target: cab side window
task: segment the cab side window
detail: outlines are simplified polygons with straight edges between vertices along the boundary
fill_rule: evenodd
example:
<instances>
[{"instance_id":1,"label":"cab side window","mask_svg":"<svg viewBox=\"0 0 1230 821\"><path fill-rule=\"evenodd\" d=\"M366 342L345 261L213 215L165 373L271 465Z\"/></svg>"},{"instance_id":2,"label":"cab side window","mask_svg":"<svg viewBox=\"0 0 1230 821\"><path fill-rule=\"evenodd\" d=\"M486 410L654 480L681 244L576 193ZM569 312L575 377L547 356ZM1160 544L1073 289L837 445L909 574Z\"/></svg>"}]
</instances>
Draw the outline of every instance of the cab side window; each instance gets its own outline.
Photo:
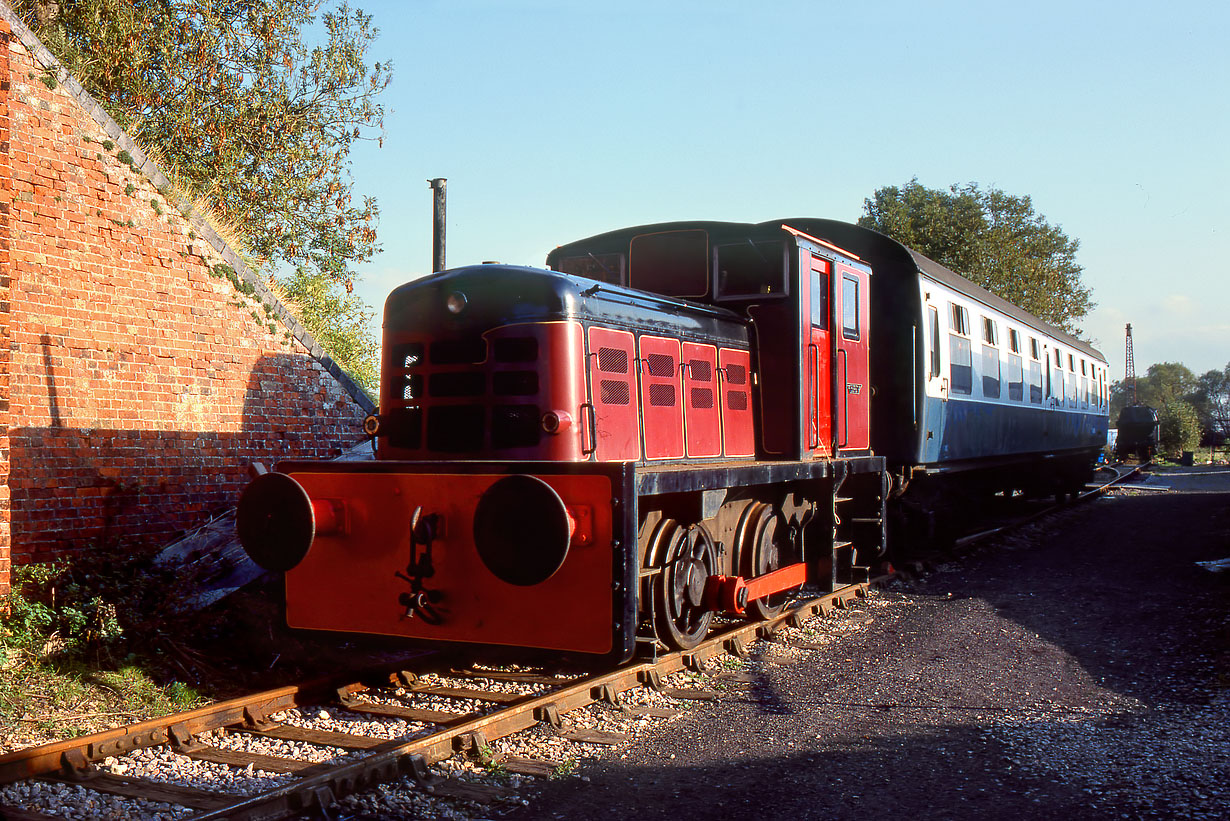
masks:
<instances>
[{"instance_id":1,"label":"cab side window","mask_svg":"<svg viewBox=\"0 0 1230 821\"><path fill-rule=\"evenodd\" d=\"M843 337L847 339L856 340L860 338L859 318L859 284L857 279L844 275L842 291L842 325Z\"/></svg>"}]
</instances>

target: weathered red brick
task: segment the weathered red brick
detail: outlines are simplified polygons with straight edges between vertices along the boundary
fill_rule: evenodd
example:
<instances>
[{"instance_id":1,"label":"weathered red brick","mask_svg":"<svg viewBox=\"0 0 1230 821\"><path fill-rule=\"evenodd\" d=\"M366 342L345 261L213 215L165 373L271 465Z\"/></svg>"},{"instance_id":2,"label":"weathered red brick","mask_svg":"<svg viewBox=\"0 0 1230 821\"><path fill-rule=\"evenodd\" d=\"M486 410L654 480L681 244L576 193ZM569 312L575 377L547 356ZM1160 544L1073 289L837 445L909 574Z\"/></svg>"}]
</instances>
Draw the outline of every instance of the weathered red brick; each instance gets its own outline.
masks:
<instances>
[{"instance_id":1,"label":"weathered red brick","mask_svg":"<svg viewBox=\"0 0 1230 821\"><path fill-rule=\"evenodd\" d=\"M192 228L143 175L134 174L103 146L105 131L63 86L51 90L27 80L44 72L21 39L0 50L0 82L9 81L9 92L0 91L0 191L9 191L0 203L0 596L8 591L10 564L63 558L95 545L162 539L233 503L245 480L245 462L329 456L357 441L364 409L298 343L284 344L282 327L270 335L265 312L211 272L223 258L207 241L187 239ZM149 203L156 197L165 213L157 215ZM10 28L0 14L0 38Z\"/></svg>"}]
</instances>

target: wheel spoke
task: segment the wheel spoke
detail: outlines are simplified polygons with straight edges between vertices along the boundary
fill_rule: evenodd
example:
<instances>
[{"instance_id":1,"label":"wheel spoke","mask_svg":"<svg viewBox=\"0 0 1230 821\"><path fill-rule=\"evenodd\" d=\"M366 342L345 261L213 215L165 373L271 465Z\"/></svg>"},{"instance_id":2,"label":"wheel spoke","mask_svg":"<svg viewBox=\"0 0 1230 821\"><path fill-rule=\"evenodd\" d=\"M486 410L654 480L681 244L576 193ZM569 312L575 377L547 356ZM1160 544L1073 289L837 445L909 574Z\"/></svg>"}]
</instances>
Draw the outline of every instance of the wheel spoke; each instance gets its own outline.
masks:
<instances>
[{"instance_id":1,"label":"wheel spoke","mask_svg":"<svg viewBox=\"0 0 1230 821\"><path fill-rule=\"evenodd\" d=\"M680 649L689 649L699 644L707 632L712 613L694 602L701 601L704 581L716 571L716 554L712 541L707 532L699 524L688 528L668 520L662 526L668 540L659 560L662 572L655 587L656 605L655 628L659 638L665 643Z\"/></svg>"}]
</instances>

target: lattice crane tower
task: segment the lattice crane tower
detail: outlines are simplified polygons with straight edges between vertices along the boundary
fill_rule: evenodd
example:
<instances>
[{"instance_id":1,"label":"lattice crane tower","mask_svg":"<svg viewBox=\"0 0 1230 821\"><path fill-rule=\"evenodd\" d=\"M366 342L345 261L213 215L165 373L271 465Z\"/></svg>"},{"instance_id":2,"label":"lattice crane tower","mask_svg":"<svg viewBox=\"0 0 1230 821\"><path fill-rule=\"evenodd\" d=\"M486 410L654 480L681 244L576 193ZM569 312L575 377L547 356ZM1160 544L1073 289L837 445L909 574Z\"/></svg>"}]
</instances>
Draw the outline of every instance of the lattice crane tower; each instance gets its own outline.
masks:
<instances>
[{"instance_id":1,"label":"lattice crane tower","mask_svg":"<svg viewBox=\"0 0 1230 821\"><path fill-rule=\"evenodd\" d=\"M1126 339L1125 354L1126 358L1125 371L1125 381L1127 397L1127 406L1133 406L1137 404L1136 385L1132 333L1132 327L1129 322L1126 326Z\"/></svg>"}]
</instances>

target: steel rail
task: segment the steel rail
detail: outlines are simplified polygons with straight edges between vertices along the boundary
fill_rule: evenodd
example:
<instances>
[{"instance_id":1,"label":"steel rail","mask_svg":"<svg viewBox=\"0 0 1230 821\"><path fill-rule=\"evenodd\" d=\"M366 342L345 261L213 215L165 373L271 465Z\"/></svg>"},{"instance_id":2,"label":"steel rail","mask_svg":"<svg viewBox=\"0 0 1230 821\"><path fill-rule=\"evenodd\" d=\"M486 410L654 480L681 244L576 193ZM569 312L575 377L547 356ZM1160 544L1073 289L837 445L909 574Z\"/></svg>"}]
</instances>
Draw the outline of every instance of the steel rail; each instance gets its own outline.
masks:
<instances>
[{"instance_id":1,"label":"steel rail","mask_svg":"<svg viewBox=\"0 0 1230 821\"><path fill-rule=\"evenodd\" d=\"M865 582L792 603L774 619L736 623L718 630L694 648L669 653L570 681L549 692L525 697L486 714L443 727L423 737L379 743L362 756L339 763L313 766L294 782L250 797L236 796L234 803L187 817L194 819L276 819L317 807L325 808L342 796L409 773L429 790L435 782L426 767L462 751L480 752L490 741L514 734L543 721L559 726L560 715L599 701L618 703L619 694L636 687L659 688L663 677L685 669L700 671L707 659L723 653L745 656L747 643L774 633L785 624L798 625L813 615L826 614L867 593ZM92 763L143 747L190 744L195 735L226 727L240 732L257 728L273 714L287 709L335 700L341 690L351 693L367 688L353 681L396 681L399 670L385 670L282 687L105 731L0 755L0 784L57 774L79 779L89 774ZM473 678L482 678L482 671L470 671Z\"/></svg>"},{"instance_id":2,"label":"steel rail","mask_svg":"<svg viewBox=\"0 0 1230 821\"><path fill-rule=\"evenodd\" d=\"M866 596L867 584L856 584L798 603L771 620L732 625L714 634L694 648L665 654L652 661L635 662L613 670L594 674L563 687L417 739L394 742L371 755L232 804L227 807L190 816L193 821L278 818L314 807L325 807L340 796L380 781L411 773L430 790L433 780L426 773L426 767L467 749L478 753L488 742L525 730L543 720L557 725L557 716L602 700L615 704L620 693L639 686L659 688L661 677L686 669L699 670L705 660L725 652L744 656L746 641L772 634L784 624L798 624L812 615L829 613L833 608L844 608L852 598Z\"/></svg>"},{"instance_id":3,"label":"steel rail","mask_svg":"<svg viewBox=\"0 0 1230 821\"><path fill-rule=\"evenodd\" d=\"M1070 502L1064 502L1051 505L1033 513L1005 524L969 535L954 541L953 547L960 548L1025 525L1042 517L1076 503L1084 501L1104 493L1110 487L1122 482L1141 471L1145 465L1140 465L1120 473L1120 469L1128 466L1105 466L1116 473L1115 478L1095 488L1083 492Z\"/></svg>"}]
</instances>

